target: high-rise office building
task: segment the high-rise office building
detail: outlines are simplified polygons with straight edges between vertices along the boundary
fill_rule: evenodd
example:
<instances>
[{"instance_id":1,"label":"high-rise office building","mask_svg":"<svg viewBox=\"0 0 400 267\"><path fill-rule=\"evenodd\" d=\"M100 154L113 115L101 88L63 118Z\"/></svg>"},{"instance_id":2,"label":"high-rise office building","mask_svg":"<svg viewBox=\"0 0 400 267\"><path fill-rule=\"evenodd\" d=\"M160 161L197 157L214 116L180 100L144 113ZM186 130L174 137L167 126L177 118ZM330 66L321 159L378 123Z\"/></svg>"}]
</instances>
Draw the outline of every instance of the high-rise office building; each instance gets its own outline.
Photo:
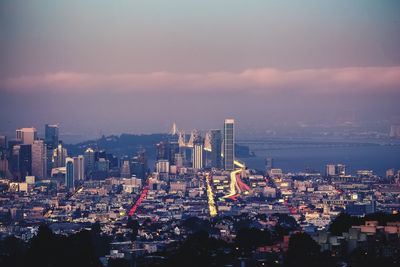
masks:
<instances>
[{"instance_id":1,"label":"high-rise office building","mask_svg":"<svg viewBox=\"0 0 400 267\"><path fill-rule=\"evenodd\" d=\"M32 151L31 150L32 156L32 175L40 179L45 179L47 176L47 151L46 146L43 140L35 140L32 145L31 147Z\"/></svg>"},{"instance_id":2,"label":"high-rise office building","mask_svg":"<svg viewBox=\"0 0 400 267\"><path fill-rule=\"evenodd\" d=\"M102 159L106 159L107 158L107 154L105 150L99 150L95 151L95 160L96 162L100 160L98 159L104 158Z\"/></svg>"},{"instance_id":3,"label":"high-rise office building","mask_svg":"<svg viewBox=\"0 0 400 267\"><path fill-rule=\"evenodd\" d=\"M146 170L145 169L144 164L141 163L137 156L136 156L134 157L133 157L130 164L131 164L131 174L137 177L138 178L143 179L145 178L145 174Z\"/></svg>"},{"instance_id":4,"label":"high-rise office building","mask_svg":"<svg viewBox=\"0 0 400 267\"><path fill-rule=\"evenodd\" d=\"M221 130L211 130L211 167L212 167L220 169L222 168L222 159L221 155L222 151L221 152L222 142L222 137Z\"/></svg>"},{"instance_id":5,"label":"high-rise office building","mask_svg":"<svg viewBox=\"0 0 400 267\"><path fill-rule=\"evenodd\" d=\"M339 175L346 175L346 166L342 164L337 164L336 167L336 174Z\"/></svg>"},{"instance_id":6,"label":"high-rise office building","mask_svg":"<svg viewBox=\"0 0 400 267\"><path fill-rule=\"evenodd\" d=\"M171 165L175 165L175 154L179 153L180 152L179 143L179 136L176 132L175 134L169 136L168 145L168 157L170 164Z\"/></svg>"},{"instance_id":7,"label":"high-rise office building","mask_svg":"<svg viewBox=\"0 0 400 267\"><path fill-rule=\"evenodd\" d=\"M106 159L109 160L110 164L110 169L115 169L119 168L119 161L118 157L110 153L107 153L106 155Z\"/></svg>"},{"instance_id":8,"label":"high-rise office building","mask_svg":"<svg viewBox=\"0 0 400 267\"><path fill-rule=\"evenodd\" d=\"M65 161L66 172L65 177L65 182L66 188L70 191L74 190L74 162L73 158L67 157Z\"/></svg>"},{"instance_id":9,"label":"high-rise office building","mask_svg":"<svg viewBox=\"0 0 400 267\"><path fill-rule=\"evenodd\" d=\"M8 156L9 154L7 150L7 140L6 136L0 135L0 178L4 178L9 174L7 173L9 168L8 163Z\"/></svg>"},{"instance_id":10,"label":"high-rise office building","mask_svg":"<svg viewBox=\"0 0 400 267\"><path fill-rule=\"evenodd\" d=\"M92 152L92 151L88 149L85 153L85 163L87 157L89 161L90 161L94 159L94 169L92 169L92 162L89 162L88 166L89 170L87 173L87 177L91 179L95 179L100 180L107 178L110 168L110 163L108 159L107 158L107 154L105 150L97 151L94 152L94 157L93 159Z\"/></svg>"},{"instance_id":11,"label":"high-rise office building","mask_svg":"<svg viewBox=\"0 0 400 267\"><path fill-rule=\"evenodd\" d=\"M325 172L326 176L330 177L328 176L335 176L336 174L336 168L334 164L328 164L327 163Z\"/></svg>"},{"instance_id":12,"label":"high-rise office building","mask_svg":"<svg viewBox=\"0 0 400 267\"><path fill-rule=\"evenodd\" d=\"M19 161L20 145L18 144L14 144L10 147L12 148L11 153L11 155L9 165L9 169L11 173L14 178L15 179L19 180L20 176L19 167Z\"/></svg>"},{"instance_id":13,"label":"high-rise office building","mask_svg":"<svg viewBox=\"0 0 400 267\"><path fill-rule=\"evenodd\" d=\"M129 178L131 177L130 162L129 160L124 160L123 159L121 168L121 172L120 176L123 178Z\"/></svg>"},{"instance_id":14,"label":"high-rise office building","mask_svg":"<svg viewBox=\"0 0 400 267\"><path fill-rule=\"evenodd\" d=\"M148 165L147 164L147 156L145 151L144 150L137 152L137 155L132 158L130 166L131 174L137 176L135 177L142 179L143 181L146 177Z\"/></svg>"},{"instance_id":15,"label":"high-rise office building","mask_svg":"<svg viewBox=\"0 0 400 267\"><path fill-rule=\"evenodd\" d=\"M56 149L59 143L59 130L58 125L54 125L46 124L45 127L45 142L47 150L47 167L46 165L47 171L47 175L50 176L52 168L53 168L53 164L52 160L53 154L54 149Z\"/></svg>"},{"instance_id":16,"label":"high-rise office building","mask_svg":"<svg viewBox=\"0 0 400 267\"><path fill-rule=\"evenodd\" d=\"M84 158L85 170L87 177L90 177L91 175L95 170L95 151L91 148L87 148L85 152L84 153Z\"/></svg>"},{"instance_id":17,"label":"high-rise office building","mask_svg":"<svg viewBox=\"0 0 400 267\"><path fill-rule=\"evenodd\" d=\"M74 171L74 180L84 180L85 174L84 176L85 172L84 157L83 155L79 155L78 157L73 157Z\"/></svg>"},{"instance_id":18,"label":"high-rise office building","mask_svg":"<svg viewBox=\"0 0 400 267\"><path fill-rule=\"evenodd\" d=\"M54 149L58 146L59 140L59 129L58 125L54 125L46 124L45 127L45 142L49 150L50 149Z\"/></svg>"},{"instance_id":19,"label":"high-rise office building","mask_svg":"<svg viewBox=\"0 0 400 267\"><path fill-rule=\"evenodd\" d=\"M234 168L234 162L235 152L234 148L235 142L234 137L235 139L234 132L234 119L226 119L224 123L224 169L227 170L233 170Z\"/></svg>"},{"instance_id":20,"label":"high-rise office building","mask_svg":"<svg viewBox=\"0 0 400 267\"><path fill-rule=\"evenodd\" d=\"M156 144L156 160L167 160L169 159L168 144L164 142L159 142L161 143Z\"/></svg>"},{"instance_id":21,"label":"high-rise office building","mask_svg":"<svg viewBox=\"0 0 400 267\"><path fill-rule=\"evenodd\" d=\"M184 155L181 153L176 153L175 156L175 163L176 167L181 168L184 166Z\"/></svg>"},{"instance_id":22,"label":"high-rise office building","mask_svg":"<svg viewBox=\"0 0 400 267\"><path fill-rule=\"evenodd\" d=\"M5 178L9 175L8 174L9 167L8 162L9 164L7 154L0 150L0 178Z\"/></svg>"},{"instance_id":23,"label":"high-rise office building","mask_svg":"<svg viewBox=\"0 0 400 267\"><path fill-rule=\"evenodd\" d=\"M266 173L269 174L270 174L271 170L274 168L273 159L272 157L267 157L266 162Z\"/></svg>"},{"instance_id":24,"label":"high-rise office building","mask_svg":"<svg viewBox=\"0 0 400 267\"><path fill-rule=\"evenodd\" d=\"M47 151L46 152L46 166L47 176L49 177L51 175L51 171L53 167L53 161L52 163L53 153L53 149L48 149L46 146Z\"/></svg>"},{"instance_id":25,"label":"high-rise office building","mask_svg":"<svg viewBox=\"0 0 400 267\"><path fill-rule=\"evenodd\" d=\"M346 166L342 164L330 164L326 165L326 170L325 172L327 177L336 176L342 176L346 175Z\"/></svg>"},{"instance_id":26,"label":"high-rise office building","mask_svg":"<svg viewBox=\"0 0 400 267\"><path fill-rule=\"evenodd\" d=\"M107 159L103 158L99 158L99 160L95 162L95 170L98 172L106 172L106 174L109 170L109 161Z\"/></svg>"},{"instance_id":27,"label":"high-rise office building","mask_svg":"<svg viewBox=\"0 0 400 267\"><path fill-rule=\"evenodd\" d=\"M37 139L37 132L35 128L31 127L32 128L25 128L17 129L16 132L16 139L20 140L22 143L23 144L33 144L33 141Z\"/></svg>"},{"instance_id":28,"label":"high-rise office building","mask_svg":"<svg viewBox=\"0 0 400 267\"><path fill-rule=\"evenodd\" d=\"M156 172L160 174L165 174L169 173L169 169L170 165L169 166L169 161L164 159L161 159L156 162Z\"/></svg>"},{"instance_id":29,"label":"high-rise office building","mask_svg":"<svg viewBox=\"0 0 400 267\"><path fill-rule=\"evenodd\" d=\"M20 181L25 181L25 177L28 176L32 175L32 149L30 144L21 144L19 149L19 167L20 177Z\"/></svg>"},{"instance_id":30,"label":"high-rise office building","mask_svg":"<svg viewBox=\"0 0 400 267\"><path fill-rule=\"evenodd\" d=\"M67 153L67 149L63 147L64 146L60 143L53 151L52 162L52 168L55 168L64 167L66 162L66 159L68 155Z\"/></svg>"},{"instance_id":31,"label":"high-rise office building","mask_svg":"<svg viewBox=\"0 0 400 267\"><path fill-rule=\"evenodd\" d=\"M199 136L197 136L193 143L192 163L192 167L195 169L202 169L203 167L203 156L204 150L203 152L204 145L203 138L202 138Z\"/></svg>"}]
</instances>

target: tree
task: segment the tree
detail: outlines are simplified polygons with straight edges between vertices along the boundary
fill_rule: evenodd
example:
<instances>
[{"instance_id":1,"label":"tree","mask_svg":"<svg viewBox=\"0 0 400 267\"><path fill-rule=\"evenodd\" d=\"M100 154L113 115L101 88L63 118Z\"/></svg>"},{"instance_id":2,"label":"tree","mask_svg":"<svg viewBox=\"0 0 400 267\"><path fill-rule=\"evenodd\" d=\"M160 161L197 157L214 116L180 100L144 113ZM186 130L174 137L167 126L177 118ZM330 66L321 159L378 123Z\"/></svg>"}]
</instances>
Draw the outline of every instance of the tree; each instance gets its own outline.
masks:
<instances>
[{"instance_id":1,"label":"tree","mask_svg":"<svg viewBox=\"0 0 400 267\"><path fill-rule=\"evenodd\" d=\"M304 233L296 233L291 236L289 240L289 245L288 250L286 254L285 263L286 266L320 266L318 260L320 257L320 247L308 234Z\"/></svg>"},{"instance_id":2,"label":"tree","mask_svg":"<svg viewBox=\"0 0 400 267\"><path fill-rule=\"evenodd\" d=\"M204 220L197 217L191 217L187 219L181 225L189 232L195 233L200 231L204 231L208 232L211 228L210 222L208 220Z\"/></svg>"},{"instance_id":3,"label":"tree","mask_svg":"<svg viewBox=\"0 0 400 267\"><path fill-rule=\"evenodd\" d=\"M273 215L278 217L278 224L286 228L291 230L295 230L295 229L299 228L299 226L297 222L293 217L293 216L286 214L281 214L277 213Z\"/></svg>"},{"instance_id":4,"label":"tree","mask_svg":"<svg viewBox=\"0 0 400 267\"><path fill-rule=\"evenodd\" d=\"M241 228L237 233L237 235L235 241L235 245L245 253L249 253L253 250L263 245L270 245L272 244L272 240L271 235L269 231L265 229L264 231L254 228Z\"/></svg>"},{"instance_id":5,"label":"tree","mask_svg":"<svg viewBox=\"0 0 400 267\"><path fill-rule=\"evenodd\" d=\"M168 266L172 266L176 267L181 266L219 266L224 265L220 264L216 265L216 261L224 259L222 254L220 252L223 248L227 248L228 246L224 241L220 240L210 237L206 231L199 231L195 233L190 235L189 235L187 239L181 244L177 250L173 255L169 255L168 260Z\"/></svg>"},{"instance_id":6,"label":"tree","mask_svg":"<svg viewBox=\"0 0 400 267\"><path fill-rule=\"evenodd\" d=\"M100 234L101 232L101 226L99 221L96 221L96 222L92 224L91 229L91 230L93 234Z\"/></svg>"},{"instance_id":7,"label":"tree","mask_svg":"<svg viewBox=\"0 0 400 267\"><path fill-rule=\"evenodd\" d=\"M11 237L6 237L5 239L0 241L0 266L7 266L11 267L24 266L23 261L23 257L20 256L25 255L26 251L26 244L21 240L20 239L13 236L9 236Z\"/></svg>"},{"instance_id":8,"label":"tree","mask_svg":"<svg viewBox=\"0 0 400 267\"><path fill-rule=\"evenodd\" d=\"M351 216L345 213L340 213L331 223L329 227L329 231L334 235L340 235L344 232L348 232L352 225L354 225L358 223L361 223L360 219Z\"/></svg>"},{"instance_id":9,"label":"tree","mask_svg":"<svg viewBox=\"0 0 400 267\"><path fill-rule=\"evenodd\" d=\"M122 259L118 258L116 259L110 259L108 262L108 267L129 267L130 265L129 261L125 259Z\"/></svg>"}]
</instances>

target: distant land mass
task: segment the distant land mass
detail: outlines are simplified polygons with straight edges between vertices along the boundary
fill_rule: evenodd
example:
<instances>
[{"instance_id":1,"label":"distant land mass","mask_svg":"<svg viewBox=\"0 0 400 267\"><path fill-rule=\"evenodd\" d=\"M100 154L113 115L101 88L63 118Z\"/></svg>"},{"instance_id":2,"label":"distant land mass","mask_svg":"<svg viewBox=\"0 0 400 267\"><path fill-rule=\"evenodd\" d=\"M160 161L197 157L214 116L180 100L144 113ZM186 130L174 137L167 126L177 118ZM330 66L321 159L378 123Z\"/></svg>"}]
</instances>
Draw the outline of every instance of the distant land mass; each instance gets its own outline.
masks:
<instances>
[{"instance_id":1,"label":"distant land mass","mask_svg":"<svg viewBox=\"0 0 400 267\"><path fill-rule=\"evenodd\" d=\"M119 157L126 156L130 157L136 154L139 150L145 149L149 158L154 160L156 155L156 150L155 145L160 142L168 140L168 134L144 134L140 135L128 134L122 134L118 136L117 135L103 136L96 140L90 140L74 144L65 144L69 154L73 156L83 154L86 149L90 147L106 151L107 153L111 153ZM235 155L239 158L247 158L255 156L250 151L249 146L235 144Z\"/></svg>"}]
</instances>

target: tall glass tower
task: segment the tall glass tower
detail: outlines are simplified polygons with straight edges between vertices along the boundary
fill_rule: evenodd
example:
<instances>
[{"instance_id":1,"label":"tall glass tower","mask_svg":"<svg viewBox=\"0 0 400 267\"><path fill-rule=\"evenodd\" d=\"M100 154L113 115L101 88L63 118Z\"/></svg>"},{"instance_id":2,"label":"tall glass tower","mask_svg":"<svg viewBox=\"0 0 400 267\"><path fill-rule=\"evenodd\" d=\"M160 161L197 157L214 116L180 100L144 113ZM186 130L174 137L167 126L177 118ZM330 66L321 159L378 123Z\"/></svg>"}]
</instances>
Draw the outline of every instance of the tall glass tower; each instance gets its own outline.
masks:
<instances>
[{"instance_id":1,"label":"tall glass tower","mask_svg":"<svg viewBox=\"0 0 400 267\"><path fill-rule=\"evenodd\" d=\"M233 170L234 168L234 157L235 153L234 148L234 119L225 119L224 126L224 169L227 170Z\"/></svg>"},{"instance_id":2,"label":"tall glass tower","mask_svg":"<svg viewBox=\"0 0 400 267\"><path fill-rule=\"evenodd\" d=\"M221 169L222 168L221 149L222 141L222 137L221 130L211 130L211 166L215 168Z\"/></svg>"},{"instance_id":3,"label":"tall glass tower","mask_svg":"<svg viewBox=\"0 0 400 267\"><path fill-rule=\"evenodd\" d=\"M203 149L204 145L203 137L202 139L199 135L194 141L193 147L192 160L192 165L194 169L202 169L203 167Z\"/></svg>"},{"instance_id":4,"label":"tall glass tower","mask_svg":"<svg viewBox=\"0 0 400 267\"><path fill-rule=\"evenodd\" d=\"M65 182L66 188L70 191L74 190L74 162L73 158L68 157L67 159L66 157L66 167Z\"/></svg>"},{"instance_id":5,"label":"tall glass tower","mask_svg":"<svg viewBox=\"0 0 400 267\"><path fill-rule=\"evenodd\" d=\"M58 146L59 140L59 129L58 125L54 125L46 124L45 127L45 142L47 146L48 149L54 149Z\"/></svg>"},{"instance_id":6,"label":"tall glass tower","mask_svg":"<svg viewBox=\"0 0 400 267\"><path fill-rule=\"evenodd\" d=\"M53 150L57 148L59 143L59 130L58 125L54 125L46 124L45 127L45 143L47 151L46 150L47 157L46 162L47 176L50 176L52 168L54 167L52 162Z\"/></svg>"}]
</instances>

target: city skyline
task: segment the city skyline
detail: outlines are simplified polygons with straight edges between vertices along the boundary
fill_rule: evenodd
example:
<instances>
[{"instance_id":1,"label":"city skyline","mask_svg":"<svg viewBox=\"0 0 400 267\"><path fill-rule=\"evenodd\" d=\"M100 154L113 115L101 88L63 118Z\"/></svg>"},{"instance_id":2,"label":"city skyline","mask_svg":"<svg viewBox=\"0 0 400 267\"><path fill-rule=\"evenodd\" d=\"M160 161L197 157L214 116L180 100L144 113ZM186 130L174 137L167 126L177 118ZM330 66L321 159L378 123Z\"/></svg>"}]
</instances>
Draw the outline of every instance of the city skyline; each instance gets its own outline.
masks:
<instances>
[{"instance_id":1,"label":"city skyline","mask_svg":"<svg viewBox=\"0 0 400 267\"><path fill-rule=\"evenodd\" d=\"M400 0L338 0L332 1L310 0L168 0L59 0L0 0L0 266L94 267L207 266L281 266L285 267L398 266L400 261Z\"/></svg>"},{"instance_id":2,"label":"city skyline","mask_svg":"<svg viewBox=\"0 0 400 267\"><path fill-rule=\"evenodd\" d=\"M206 245L200 247L204 254L196 262L206 261L196 266L208 266L210 261L231 263L238 262L243 266L252 266L251 262L258 263L270 262L277 266L313 266L309 256L292 256L293 251L312 249L313 255L324 256L332 263L363 262L353 255L359 251L364 255L371 254L367 262L388 262L387 266L396 266L399 256L400 229L399 216L400 171L398 161L399 144L387 136L378 140L388 142L377 146L385 152L377 164L385 169L384 173L377 171L371 156L366 165L348 168L349 153L340 152L339 161L330 159L318 167L326 168L321 172L309 166L293 172L282 166L283 159L278 156L279 149L268 148L274 157L262 157L262 165L257 167L251 162L258 157L248 147L236 144L236 119L224 119L223 130L211 129L207 131L192 130L190 136L181 131L175 122L168 134L110 136L74 145L62 145L59 125L45 124L45 139L39 139L36 128L19 128L15 130L15 138L0 137L0 191L1 199L0 262L51 262L50 266L59 266L61 262L86 262L85 266L112 266L114 261L123 262L125 267L134 264L145 266L155 258L163 266L185 266L194 259L191 255L196 249L187 244L204 240L214 240L221 244L219 249ZM104 249L97 254L79 253L79 258L61 260L60 249L48 252L49 257L32 257L38 239L49 245L56 240L69 240L85 234L87 241L95 240L95 232L104 238ZM325 156L331 148L346 148L362 155L365 148L373 154L374 147L367 143L332 143L327 140L319 142L311 138L311 147L320 147ZM319 156L312 157L304 139L294 143L292 139L283 151L294 145L295 150L289 153L300 161L321 164ZM249 140L248 145L254 145L258 154L265 144L285 144L282 138L273 142ZM9 250L19 245L29 251L18 254L19 260ZM180 248L184 251L179 257L180 265L166 263L171 262ZM95 243L88 242L87 250L95 250ZM296 238L309 239L295 245ZM9 239L17 242L9 249ZM78 245L86 243L80 237ZM297 162L290 162L290 170ZM68 243L61 243L67 248Z\"/></svg>"}]
</instances>

